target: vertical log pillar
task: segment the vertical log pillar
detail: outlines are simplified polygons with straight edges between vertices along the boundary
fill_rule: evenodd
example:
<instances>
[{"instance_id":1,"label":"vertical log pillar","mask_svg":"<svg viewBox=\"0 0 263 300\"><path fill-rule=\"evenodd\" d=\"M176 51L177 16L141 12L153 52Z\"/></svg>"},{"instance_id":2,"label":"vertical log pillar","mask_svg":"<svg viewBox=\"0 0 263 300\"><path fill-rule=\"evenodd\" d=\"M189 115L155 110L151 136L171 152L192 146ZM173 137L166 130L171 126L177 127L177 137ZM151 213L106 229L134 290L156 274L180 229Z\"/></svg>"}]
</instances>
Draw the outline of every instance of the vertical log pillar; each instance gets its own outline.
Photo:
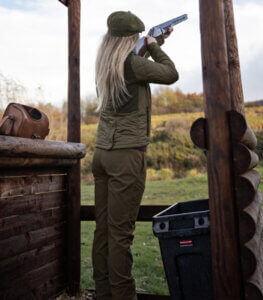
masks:
<instances>
[{"instance_id":1,"label":"vertical log pillar","mask_svg":"<svg viewBox=\"0 0 263 300\"><path fill-rule=\"evenodd\" d=\"M239 240L241 253L241 261L245 299L250 300L263 299L263 262L262 255L263 227L262 194L257 190L260 180L260 176L253 168L258 164L258 156L251 150L255 149L257 142L255 135L245 120L245 111L240 70L237 41L235 30L233 7L232 0L224 0L225 24L228 49L229 71L231 91L231 103L232 111L229 113L229 117L233 148L233 156L235 175L235 179L236 201L238 210Z\"/></svg>"},{"instance_id":2,"label":"vertical log pillar","mask_svg":"<svg viewBox=\"0 0 263 300\"><path fill-rule=\"evenodd\" d=\"M236 34L235 29L234 18L233 5L232 0L224 0L225 27L226 33L227 44L228 60L230 81L231 103L231 110L235 110L245 116L245 110L243 93L241 76L238 50L238 46Z\"/></svg>"},{"instance_id":3,"label":"vertical log pillar","mask_svg":"<svg viewBox=\"0 0 263 300\"><path fill-rule=\"evenodd\" d=\"M243 292L242 287L240 264L240 257L238 241L237 218L235 203L233 171L232 165L230 131L227 117L227 113L231 108L230 83L228 65L228 60L224 14L224 1L220 0L200 0L200 15L202 56L205 109L208 130L207 134L208 140L207 162L209 189L209 199L211 222L211 245L215 299L242 299Z\"/></svg>"},{"instance_id":4,"label":"vertical log pillar","mask_svg":"<svg viewBox=\"0 0 263 300\"><path fill-rule=\"evenodd\" d=\"M80 142L80 0L71 0L68 9L68 44L69 48L68 59L69 68L68 79L68 142ZM69 294L74 295L79 292L80 284L80 179L80 161L71 168L68 174L68 245L67 262L68 290Z\"/></svg>"}]
</instances>

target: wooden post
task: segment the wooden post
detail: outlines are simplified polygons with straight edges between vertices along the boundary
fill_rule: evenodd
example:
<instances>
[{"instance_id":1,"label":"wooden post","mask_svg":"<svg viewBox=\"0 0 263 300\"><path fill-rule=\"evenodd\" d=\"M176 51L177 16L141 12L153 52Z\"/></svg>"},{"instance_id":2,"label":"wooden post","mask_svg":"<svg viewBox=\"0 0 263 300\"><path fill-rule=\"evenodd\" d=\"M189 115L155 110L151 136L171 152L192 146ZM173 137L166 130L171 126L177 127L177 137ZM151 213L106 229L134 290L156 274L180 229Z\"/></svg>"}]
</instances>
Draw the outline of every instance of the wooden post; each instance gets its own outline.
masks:
<instances>
[{"instance_id":1,"label":"wooden post","mask_svg":"<svg viewBox=\"0 0 263 300\"><path fill-rule=\"evenodd\" d=\"M237 218L237 213L235 203L233 169L232 165L230 131L227 117L227 113L231 108L230 86L227 49L224 16L224 2L220 0L200 0L201 35L202 53L203 78L205 105L205 111L208 131L207 133L208 141L207 162L209 189L209 201L211 221L211 244L214 286L215 299L242 299L243 294L240 265L240 257L238 241Z\"/></svg>"},{"instance_id":2,"label":"wooden post","mask_svg":"<svg viewBox=\"0 0 263 300\"><path fill-rule=\"evenodd\" d=\"M243 95L242 82L241 78L239 58L238 49L237 39L235 29L234 19L233 6L232 0L224 0L225 27L226 33L227 44L228 60L229 70L230 82L231 104L231 109L237 111L245 116L245 109Z\"/></svg>"},{"instance_id":3,"label":"wooden post","mask_svg":"<svg viewBox=\"0 0 263 300\"><path fill-rule=\"evenodd\" d=\"M69 65L68 88L68 142L80 142L80 73L79 69L80 63L80 0L71 0L68 9L68 40L69 46L68 61ZM80 284L80 179L80 160L78 163L71 168L68 174L68 182L67 186L68 196L68 248L67 261L68 291L70 295L75 295L79 292Z\"/></svg>"},{"instance_id":4,"label":"wooden post","mask_svg":"<svg viewBox=\"0 0 263 300\"><path fill-rule=\"evenodd\" d=\"M250 170L258 164L258 156L252 151L256 146L257 140L252 130L246 122L245 116L245 110L242 87L237 40L235 30L233 6L232 0L224 0L225 25L228 53L228 61L230 81L231 105L232 110L229 114L233 151L233 157L235 176L235 180L236 202L238 215L239 238L241 257L241 269L243 277L244 294L246 299L250 300L263 299L263 261L262 257L263 223L263 212L260 208L262 203L262 195L257 190L260 177L256 171Z\"/></svg>"}]
</instances>

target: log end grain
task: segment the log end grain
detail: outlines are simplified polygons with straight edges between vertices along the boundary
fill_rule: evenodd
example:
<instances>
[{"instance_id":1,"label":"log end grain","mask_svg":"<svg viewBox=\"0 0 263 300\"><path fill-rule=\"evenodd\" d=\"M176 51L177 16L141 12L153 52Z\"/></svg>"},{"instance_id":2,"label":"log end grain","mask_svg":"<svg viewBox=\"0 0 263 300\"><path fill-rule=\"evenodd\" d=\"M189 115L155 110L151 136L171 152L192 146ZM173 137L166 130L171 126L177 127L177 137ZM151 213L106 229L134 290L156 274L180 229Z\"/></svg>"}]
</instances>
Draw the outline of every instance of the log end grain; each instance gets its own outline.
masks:
<instances>
[{"instance_id":1,"label":"log end grain","mask_svg":"<svg viewBox=\"0 0 263 300\"><path fill-rule=\"evenodd\" d=\"M258 164L259 160L258 155L254 152L244 145L240 143L233 145L233 156L234 166L234 170L236 174L242 174L254 168Z\"/></svg>"},{"instance_id":2,"label":"log end grain","mask_svg":"<svg viewBox=\"0 0 263 300\"><path fill-rule=\"evenodd\" d=\"M190 131L190 135L193 142L196 146L202 149L207 149L206 132L206 119L204 118L198 118L192 125Z\"/></svg>"}]
</instances>

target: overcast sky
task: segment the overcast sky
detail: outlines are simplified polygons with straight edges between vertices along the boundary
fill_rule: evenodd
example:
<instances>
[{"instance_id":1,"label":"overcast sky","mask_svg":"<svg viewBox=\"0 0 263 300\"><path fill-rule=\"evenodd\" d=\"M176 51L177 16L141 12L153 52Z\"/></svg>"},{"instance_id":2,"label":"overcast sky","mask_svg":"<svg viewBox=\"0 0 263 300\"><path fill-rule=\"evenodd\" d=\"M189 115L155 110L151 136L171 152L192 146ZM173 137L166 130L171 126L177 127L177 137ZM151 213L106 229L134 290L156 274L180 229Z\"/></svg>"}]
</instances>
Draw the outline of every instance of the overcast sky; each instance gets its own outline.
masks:
<instances>
[{"instance_id":1,"label":"overcast sky","mask_svg":"<svg viewBox=\"0 0 263 300\"><path fill-rule=\"evenodd\" d=\"M13 78L27 87L31 92L39 86L43 88L45 101L60 106L67 93L67 8L56 0L0 0L0 73ZM82 0L81 47L81 96L95 95L94 74L94 64L97 50L103 34L107 31L106 20L110 13L117 10L129 10L141 18L144 22L147 30L151 27L187 12L189 18L187 21L175 26L173 34L166 42L163 48L173 60L180 74L180 80L172 86L177 87L186 92L202 92L202 84L198 0L167 0L163 1L151 0L109 0L105 1L91 0ZM235 20L238 39L244 93L246 101L263 99L263 86L262 82L263 74L263 0L234 0Z\"/></svg>"}]
</instances>

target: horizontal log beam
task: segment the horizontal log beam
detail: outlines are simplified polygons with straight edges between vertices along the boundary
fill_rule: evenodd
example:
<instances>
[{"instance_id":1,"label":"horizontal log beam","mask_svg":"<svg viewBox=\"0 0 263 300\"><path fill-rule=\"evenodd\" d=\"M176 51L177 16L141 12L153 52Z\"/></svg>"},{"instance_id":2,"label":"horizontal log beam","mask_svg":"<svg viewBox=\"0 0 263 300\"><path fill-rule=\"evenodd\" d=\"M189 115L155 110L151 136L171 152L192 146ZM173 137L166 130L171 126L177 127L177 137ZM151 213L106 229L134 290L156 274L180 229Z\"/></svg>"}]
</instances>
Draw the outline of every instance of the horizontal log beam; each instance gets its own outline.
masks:
<instances>
[{"instance_id":1,"label":"horizontal log beam","mask_svg":"<svg viewBox=\"0 0 263 300\"><path fill-rule=\"evenodd\" d=\"M263 299L263 246L262 248L263 242L263 231L261 232L260 243L261 247L260 248L260 252L258 255L258 259L256 271L254 273L248 280L245 286L246 298L248 300L252 299L255 300L259 300ZM262 209L261 211L261 218L263 218Z\"/></svg>"},{"instance_id":2,"label":"horizontal log beam","mask_svg":"<svg viewBox=\"0 0 263 300\"><path fill-rule=\"evenodd\" d=\"M246 282L253 275L259 264L261 269L263 266L263 260L261 256L260 256L262 249L261 251L262 245L262 239L263 217L263 212L261 209L257 224L256 226L256 230L255 234L252 239L245 244L243 248L241 248L241 253L242 267L244 279Z\"/></svg>"},{"instance_id":3,"label":"horizontal log beam","mask_svg":"<svg viewBox=\"0 0 263 300\"><path fill-rule=\"evenodd\" d=\"M27 294L31 291L42 285L46 281L50 278L57 276L61 276L64 275L65 269L65 258L61 257L59 260L55 260L43 266L23 275L22 277L16 280L11 281L9 289L0 289L0 299L31 299L26 297L21 297Z\"/></svg>"},{"instance_id":4,"label":"horizontal log beam","mask_svg":"<svg viewBox=\"0 0 263 300\"><path fill-rule=\"evenodd\" d=\"M1 227L0 236L0 240L8 239L8 238L23 234L27 234L28 232L36 230L64 222L66 222L66 207L58 207L60 208L55 208L43 211L36 214L35 213L31 214L21 215L23 216L16 215L6 218L0 219L0 229Z\"/></svg>"},{"instance_id":5,"label":"horizontal log beam","mask_svg":"<svg viewBox=\"0 0 263 300\"><path fill-rule=\"evenodd\" d=\"M261 205L262 203L262 194L258 191L253 202L248 206L240 213L239 222L239 233L241 246L247 242L252 239L256 231L256 227L259 221Z\"/></svg>"},{"instance_id":6,"label":"horizontal log beam","mask_svg":"<svg viewBox=\"0 0 263 300\"><path fill-rule=\"evenodd\" d=\"M64 291L65 291L67 283L67 280L64 274L63 275L52 277L50 277L44 282L39 286L35 288L31 291L29 291L24 295L20 298L29 300L30 299L34 300L35 299L53 299Z\"/></svg>"},{"instance_id":7,"label":"horizontal log beam","mask_svg":"<svg viewBox=\"0 0 263 300\"><path fill-rule=\"evenodd\" d=\"M202 149L207 149L207 143L206 124L206 119L204 118L198 118L192 125L190 131L190 135L193 142L196 146Z\"/></svg>"},{"instance_id":8,"label":"horizontal log beam","mask_svg":"<svg viewBox=\"0 0 263 300\"><path fill-rule=\"evenodd\" d=\"M56 167L38 168L0 168L0 178L7 177L17 178L18 177L23 177L42 176L62 176L62 175L66 176L68 171L67 169L66 171L64 167L58 167L54 166Z\"/></svg>"},{"instance_id":9,"label":"horizontal log beam","mask_svg":"<svg viewBox=\"0 0 263 300\"><path fill-rule=\"evenodd\" d=\"M60 191L56 192L51 192L53 193L34 195L36 194L23 196L7 198L0 198L0 223L2 218L4 218L16 215L22 216L28 214L32 214L32 213L36 214L43 211L53 209L51 208L61 207L66 205L66 199L65 195L66 191Z\"/></svg>"},{"instance_id":10,"label":"horizontal log beam","mask_svg":"<svg viewBox=\"0 0 263 300\"><path fill-rule=\"evenodd\" d=\"M233 156L234 166L234 170L236 174L242 174L254 168L258 164L259 160L258 155L245 146L245 145L238 143L233 146Z\"/></svg>"},{"instance_id":11,"label":"horizontal log beam","mask_svg":"<svg viewBox=\"0 0 263 300\"><path fill-rule=\"evenodd\" d=\"M227 114L229 114L229 118L231 134L232 141L236 143L241 143L245 145L250 149L252 150L256 148L257 143L257 139L253 131L249 125L247 123L245 118L242 114L232 110Z\"/></svg>"},{"instance_id":12,"label":"horizontal log beam","mask_svg":"<svg viewBox=\"0 0 263 300\"><path fill-rule=\"evenodd\" d=\"M62 175L35 176L6 177L0 177L0 198L21 197L26 195L30 195L35 194L35 195L42 194L46 194L52 192L65 191L66 187L65 183L66 179L66 176L62 174Z\"/></svg>"},{"instance_id":13,"label":"horizontal log beam","mask_svg":"<svg viewBox=\"0 0 263 300\"><path fill-rule=\"evenodd\" d=\"M78 160L76 159L68 159L48 158L30 158L16 157L12 157L10 160L10 157L0 157L0 168L18 168L43 167L57 167L55 166L64 167L70 167L78 162Z\"/></svg>"},{"instance_id":14,"label":"horizontal log beam","mask_svg":"<svg viewBox=\"0 0 263 300\"><path fill-rule=\"evenodd\" d=\"M61 142L57 141L39 140L7 136L0 135L0 156L13 157L36 157L57 158L64 159L62 158L73 159L79 159L84 157L86 153L86 148L84 144L78 143Z\"/></svg>"},{"instance_id":15,"label":"horizontal log beam","mask_svg":"<svg viewBox=\"0 0 263 300\"><path fill-rule=\"evenodd\" d=\"M168 205L153 206L145 205L144 205L140 207L140 208L138 216L137 221L152 221L152 217L156 214L169 207ZM95 217L94 206L81 206L81 221L94 221L95 219Z\"/></svg>"},{"instance_id":16,"label":"horizontal log beam","mask_svg":"<svg viewBox=\"0 0 263 300\"><path fill-rule=\"evenodd\" d=\"M263 298L263 291L262 284L261 284L263 281L262 269L260 275L258 272L254 274L258 276L257 277L256 279L254 275L253 277L253 281L247 283L245 287L245 292L246 296L245 299L248 300L262 300ZM255 282L254 280L255 278Z\"/></svg>"},{"instance_id":17,"label":"horizontal log beam","mask_svg":"<svg viewBox=\"0 0 263 300\"><path fill-rule=\"evenodd\" d=\"M26 234L22 234L18 236L14 236L4 240L0 240L0 260L2 260L36 248L40 248L58 239L64 239L66 231L66 224L65 222L48 227L37 230L31 231Z\"/></svg>"},{"instance_id":18,"label":"horizontal log beam","mask_svg":"<svg viewBox=\"0 0 263 300\"><path fill-rule=\"evenodd\" d=\"M258 172L254 170L251 170L241 175L236 177L236 181L235 188L237 204L238 208L240 211L242 210L250 204L253 200L256 194L260 181L260 176Z\"/></svg>"},{"instance_id":19,"label":"horizontal log beam","mask_svg":"<svg viewBox=\"0 0 263 300\"><path fill-rule=\"evenodd\" d=\"M2 288L6 288L12 286L12 280L17 279L24 276L24 275L53 261L53 260L60 259L64 256L65 252L65 240L59 240L54 243L50 245L45 246L40 249L34 249L28 252L23 253L20 255L12 257L6 260L0 262L0 266L1 286Z\"/></svg>"}]
</instances>

